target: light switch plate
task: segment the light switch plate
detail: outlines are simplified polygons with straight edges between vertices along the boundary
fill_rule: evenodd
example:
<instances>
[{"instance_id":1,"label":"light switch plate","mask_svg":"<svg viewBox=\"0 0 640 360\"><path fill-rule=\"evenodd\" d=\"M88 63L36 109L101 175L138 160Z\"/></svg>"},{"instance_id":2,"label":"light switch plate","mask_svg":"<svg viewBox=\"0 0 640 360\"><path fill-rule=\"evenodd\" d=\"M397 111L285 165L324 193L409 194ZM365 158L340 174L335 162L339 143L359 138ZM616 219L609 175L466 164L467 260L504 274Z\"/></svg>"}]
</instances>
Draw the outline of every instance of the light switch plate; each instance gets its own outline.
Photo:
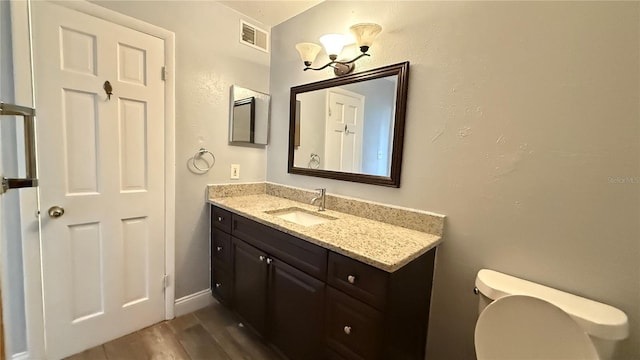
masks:
<instances>
[{"instance_id":1,"label":"light switch plate","mask_svg":"<svg viewBox=\"0 0 640 360\"><path fill-rule=\"evenodd\" d=\"M240 177L240 165L238 164L231 164L230 179L239 179Z\"/></svg>"}]
</instances>

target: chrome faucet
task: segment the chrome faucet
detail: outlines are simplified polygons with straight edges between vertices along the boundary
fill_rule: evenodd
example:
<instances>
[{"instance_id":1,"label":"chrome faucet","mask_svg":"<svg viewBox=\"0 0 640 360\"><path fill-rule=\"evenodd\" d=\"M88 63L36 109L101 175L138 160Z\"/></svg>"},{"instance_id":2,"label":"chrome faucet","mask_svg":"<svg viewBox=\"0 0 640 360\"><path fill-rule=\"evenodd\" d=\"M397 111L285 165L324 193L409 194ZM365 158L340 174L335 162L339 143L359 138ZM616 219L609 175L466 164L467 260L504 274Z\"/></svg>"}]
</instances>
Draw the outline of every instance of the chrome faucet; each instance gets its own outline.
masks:
<instances>
[{"instance_id":1,"label":"chrome faucet","mask_svg":"<svg viewBox=\"0 0 640 360\"><path fill-rule=\"evenodd\" d=\"M314 204L319 200L320 200L318 211L325 211L325 202L326 188L315 189L318 191L317 196L311 199L310 203L313 205Z\"/></svg>"}]
</instances>

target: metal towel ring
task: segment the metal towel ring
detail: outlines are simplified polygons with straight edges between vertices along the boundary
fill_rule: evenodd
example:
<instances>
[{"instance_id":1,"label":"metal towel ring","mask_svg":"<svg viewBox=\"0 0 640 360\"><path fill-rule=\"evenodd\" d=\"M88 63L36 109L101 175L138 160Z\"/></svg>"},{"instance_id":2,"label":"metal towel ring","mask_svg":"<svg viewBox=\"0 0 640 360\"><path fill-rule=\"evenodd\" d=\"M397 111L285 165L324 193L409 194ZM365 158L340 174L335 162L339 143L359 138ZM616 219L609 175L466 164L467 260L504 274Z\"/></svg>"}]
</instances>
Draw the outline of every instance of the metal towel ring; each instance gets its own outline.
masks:
<instances>
[{"instance_id":1,"label":"metal towel ring","mask_svg":"<svg viewBox=\"0 0 640 360\"><path fill-rule=\"evenodd\" d=\"M216 159L212 152L204 148L200 148L198 152L195 153L192 159L192 163L193 167L199 171L204 172L208 172L214 165L216 161ZM211 156L212 160L211 164L205 160L205 162L208 166L206 168L202 168L197 165L196 160L203 157L204 154L208 154Z\"/></svg>"},{"instance_id":2,"label":"metal towel ring","mask_svg":"<svg viewBox=\"0 0 640 360\"><path fill-rule=\"evenodd\" d=\"M317 154L313 153L310 155L310 159L308 163L308 168L313 169L317 169L320 167L321 161L320 156Z\"/></svg>"}]
</instances>

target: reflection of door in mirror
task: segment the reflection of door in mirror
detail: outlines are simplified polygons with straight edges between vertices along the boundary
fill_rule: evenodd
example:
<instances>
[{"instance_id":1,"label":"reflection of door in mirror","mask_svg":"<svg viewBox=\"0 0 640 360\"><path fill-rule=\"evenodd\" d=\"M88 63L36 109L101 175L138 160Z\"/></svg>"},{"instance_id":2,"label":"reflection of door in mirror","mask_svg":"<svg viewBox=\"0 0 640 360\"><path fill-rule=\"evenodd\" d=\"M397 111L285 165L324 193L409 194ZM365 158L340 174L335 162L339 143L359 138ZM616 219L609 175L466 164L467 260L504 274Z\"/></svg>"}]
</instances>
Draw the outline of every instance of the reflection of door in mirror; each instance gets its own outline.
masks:
<instances>
[{"instance_id":1,"label":"reflection of door in mirror","mask_svg":"<svg viewBox=\"0 0 640 360\"><path fill-rule=\"evenodd\" d=\"M326 115L325 136L325 170L352 172L361 172L361 166L363 125L365 97L357 93L339 89L332 89L327 91L328 99L328 111Z\"/></svg>"},{"instance_id":2,"label":"reflection of door in mirror","mask_svg":"<svg viewBox=\"0 0 640 360\"><path fill-rule=\"evenodd\" d=\"M231 139L232 142L244 142L253 143L255 134L255 98L253 97L234 101L233 112L232 134Z\"/></svg>"}]
</instances>

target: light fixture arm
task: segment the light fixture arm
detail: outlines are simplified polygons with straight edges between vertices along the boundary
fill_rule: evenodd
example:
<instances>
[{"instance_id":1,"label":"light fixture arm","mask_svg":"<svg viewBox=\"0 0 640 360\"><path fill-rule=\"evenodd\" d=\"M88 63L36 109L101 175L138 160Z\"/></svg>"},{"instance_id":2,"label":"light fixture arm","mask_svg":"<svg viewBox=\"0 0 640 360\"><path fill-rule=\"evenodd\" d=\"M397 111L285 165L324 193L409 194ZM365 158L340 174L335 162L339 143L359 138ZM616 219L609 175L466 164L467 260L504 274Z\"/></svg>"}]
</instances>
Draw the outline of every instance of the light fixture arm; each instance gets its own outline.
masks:
<instances>
[{"instance_id":1,"label":"light fixture arm","mask_svg":"<svg viewBox=\"0 0 640 360\"><path fill-rule=\"evenodd\" d=\"M316 70L314 71L322 70L326 68L335 64L348 65L353 63L359 59L365 56L371 56L367 53L363 53L351 60L347 61L339 61L333 60L321 67L317 68L313 68L309 66L304 67L304 71L309 70Z\"/></svg>"}]
</instances>

